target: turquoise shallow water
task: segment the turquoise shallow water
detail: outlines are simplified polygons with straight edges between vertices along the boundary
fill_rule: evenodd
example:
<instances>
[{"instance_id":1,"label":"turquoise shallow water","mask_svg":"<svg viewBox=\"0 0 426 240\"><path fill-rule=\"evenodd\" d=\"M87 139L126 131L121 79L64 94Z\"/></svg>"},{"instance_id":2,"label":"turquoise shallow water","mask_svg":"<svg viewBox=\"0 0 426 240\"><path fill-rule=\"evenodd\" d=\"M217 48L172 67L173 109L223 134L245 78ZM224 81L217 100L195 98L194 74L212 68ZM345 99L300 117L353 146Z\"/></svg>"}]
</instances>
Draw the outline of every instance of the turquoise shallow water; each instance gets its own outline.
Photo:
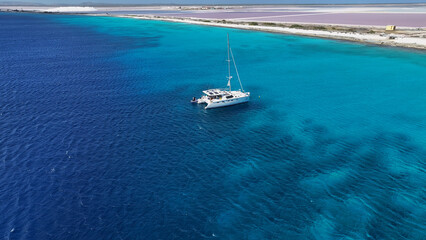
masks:
<instances>
[{"instance_id":1,"label":"turquoise shallow water","mask_svg":"<svg viewBox=\"0 0 426 240\"><path fill-rule=\"evenodd\" d=\"M1 149L1 181L6 183L0 192L2 212L6 212L0 228L2 238L20 238L103 239L423 239L425 234L426 206L426 172L426 55L422 52L320 39L164 22L102 17L4 14L3 40L9 47L2 56L2 90L6 100L1 107L1 130L2 136ZM228 108L209 110L189 104L189 99L207 88L226 86L226 33L230 34L231 42L244 86L252 95L251 103ZM24 33L10 32L18 25L25 28Z\"/></svg>"}]
</instances>

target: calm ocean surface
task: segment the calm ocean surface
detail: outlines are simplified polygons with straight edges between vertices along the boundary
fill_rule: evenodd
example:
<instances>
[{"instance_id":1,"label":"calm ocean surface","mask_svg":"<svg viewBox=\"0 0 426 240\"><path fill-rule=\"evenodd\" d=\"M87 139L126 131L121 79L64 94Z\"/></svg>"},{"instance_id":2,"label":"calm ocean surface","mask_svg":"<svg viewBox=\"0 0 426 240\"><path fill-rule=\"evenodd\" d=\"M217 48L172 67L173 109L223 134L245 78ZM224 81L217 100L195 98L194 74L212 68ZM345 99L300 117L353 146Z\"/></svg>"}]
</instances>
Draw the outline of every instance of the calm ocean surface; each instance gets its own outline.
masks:
<instances>
[{"instance_id":1,"label":"calm ocean surface","mask_svg":"<svg viewBox=\"0 0 426 240\"><path fill-rule=\"evenodd\" d=\"M320 39L172 23L116 18L2 13L0 21L0 239L343 239L425 239L426 213L426 53ZM226 33L230 33L231 42L244 86L252 95L252 101L244 105L207 111L200 106L189 104L189 100L206 88L226 86Z\"/></svg>"}]
</instances>

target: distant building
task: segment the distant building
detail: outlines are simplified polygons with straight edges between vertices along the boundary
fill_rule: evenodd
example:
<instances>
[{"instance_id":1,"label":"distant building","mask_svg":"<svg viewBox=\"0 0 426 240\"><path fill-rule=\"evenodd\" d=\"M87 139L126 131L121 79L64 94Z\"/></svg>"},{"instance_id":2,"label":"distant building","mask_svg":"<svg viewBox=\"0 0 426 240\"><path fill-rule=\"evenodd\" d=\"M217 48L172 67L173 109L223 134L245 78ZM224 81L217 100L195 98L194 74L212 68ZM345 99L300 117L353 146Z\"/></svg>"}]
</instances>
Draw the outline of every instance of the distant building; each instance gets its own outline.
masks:
<instances>
[{"instance_id":1,"label":"distant building","mask_svg":"<svg viewBox=\"0 0 426 240\"><path fill-rule=\"evenodd\" d=\"M396 26L394 25L389 25L387 26L386 27L386 31L395 31L396 30Z\"/></svg>"}]
</instances>

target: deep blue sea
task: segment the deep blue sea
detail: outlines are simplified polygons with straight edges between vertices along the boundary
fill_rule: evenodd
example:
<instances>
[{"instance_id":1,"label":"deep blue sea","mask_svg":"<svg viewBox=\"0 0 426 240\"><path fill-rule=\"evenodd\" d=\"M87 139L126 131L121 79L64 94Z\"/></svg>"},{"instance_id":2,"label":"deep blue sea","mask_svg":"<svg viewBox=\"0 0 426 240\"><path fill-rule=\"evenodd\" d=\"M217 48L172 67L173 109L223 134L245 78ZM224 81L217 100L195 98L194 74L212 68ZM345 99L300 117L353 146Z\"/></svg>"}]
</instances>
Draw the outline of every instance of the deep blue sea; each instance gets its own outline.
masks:
<instances>
[{"instance_id":1,"label":"deep blue sea","mask_svg":"<svg viewBox=\"0 0 426 240\"><path fill-rule=\"evenodd\" d=\"M0 239L255 239L402 239L425 240L426 230L426 56L423 52L321 39L173 23L106 17L1 13L0 18ZM190 99L210 87L226 87L226 33L230 34L231 43L244 87L253 96L248 104L212 110L188 103Z\"/></svg>"}]
</instances>

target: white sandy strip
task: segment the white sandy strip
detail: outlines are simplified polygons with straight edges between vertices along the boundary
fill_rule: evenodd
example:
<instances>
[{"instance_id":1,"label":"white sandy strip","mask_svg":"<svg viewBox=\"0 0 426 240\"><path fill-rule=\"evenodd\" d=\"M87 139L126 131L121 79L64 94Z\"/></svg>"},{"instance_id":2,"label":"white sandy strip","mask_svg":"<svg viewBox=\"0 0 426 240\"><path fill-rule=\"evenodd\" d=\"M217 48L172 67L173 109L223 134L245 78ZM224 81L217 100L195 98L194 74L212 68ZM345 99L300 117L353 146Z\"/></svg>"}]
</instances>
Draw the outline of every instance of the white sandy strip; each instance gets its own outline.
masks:
<instances>
[{"instance_id":1,"label":"white sandy strip","mask_svg":"<svg viewBox=\"0 0 426 240\"><path fill-rule=\"evenodd\" d=\"M396 39L389 39L389 36L385 35L371 34L351 33L345 32L334 32L318 30L297 29L284 27L264 26L258 26L237 24L209 22L205 22L187 19L163 18L156 18L145 16L129 16L123 15L117 17L128 17L140 19L159 20L174 22L178 22L191 24L204 25L232 28L252 30L272 32L299 35L301 35L346 40L368 43L379 44L394 46L406 47L422 49L426 49L426 38L408 37L403 35L391 34Z\"/></svg>"},{"instance_id":2,"label":"white sandy strip","mask_svg":"<svg viewBox=\"0 0 426 240\"><path fill-rule=\"evenodd\" d=\"M426 49L426 38L422 38L406 37L398 37L394 40L393 40L394 42L399 43L412 44L417 45L421 45L425 47Z\"/></svg>"}]
</instances>

